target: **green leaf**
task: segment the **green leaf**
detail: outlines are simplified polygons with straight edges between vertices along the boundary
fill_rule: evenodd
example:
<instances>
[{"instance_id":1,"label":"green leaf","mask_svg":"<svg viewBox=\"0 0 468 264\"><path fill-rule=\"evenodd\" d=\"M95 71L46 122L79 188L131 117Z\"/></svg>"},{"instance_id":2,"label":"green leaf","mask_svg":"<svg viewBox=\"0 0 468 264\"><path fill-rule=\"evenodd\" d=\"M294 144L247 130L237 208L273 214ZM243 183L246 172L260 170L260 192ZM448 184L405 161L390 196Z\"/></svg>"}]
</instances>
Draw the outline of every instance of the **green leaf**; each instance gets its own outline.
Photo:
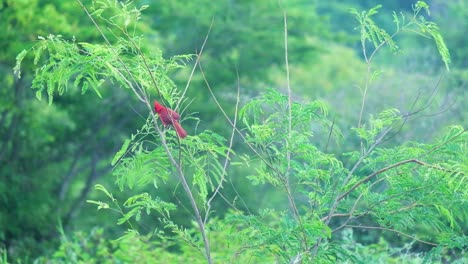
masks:
<instances>
[{"instance_id":1,"label":"green leaf","mask_svg":"<svg viewBox=\"0 0 468 264\"><path fill-rule=\"evenodd\" d=\"M15 75L19 78L21 78L21 64L24 58L27 54L28 52L26 50L22 50L16 57L16 63L14 68L13 69Z\"/></svg>"},{"instance_id":2,"label":"green leaf","mask_svg":"<svg viewBox=\"0 0 468 264\"><path fill-rule=\"evenodd\" d=\"M106 203L99 201L90 200L86 200L87 203L94 204L98 205L98 210L103 209L107 209L111 207Z\"/></svg>"},{"instance_id":3,"label":"green leaf","mask_svg":"<svg viewBox=\"0 0 468 264\"><path fill-rule=\"evenodd\" d=\"M114 198L112 194L102 185L100 184L96 184L95 187L95 189L103 192L110 198L113 200L114 200Z\"/></svg>"},{"instance_id":4,"label":"green leaf","mask_svg":"<svg viewBox=\"0 0 468 264\"><path fill-rule=\"evenodd\" d=\"M424 9L429 16L430 14L429 5L423 1L418 1L415 5L413 9L417 14L422 9Z\"/></svg>"},{"instance_id":5,"label":"green leaf","mask_svg":"<svg viewBox=\"0 0 468 264\"><path fill-rule=\"evenodd\" d=\"M37 90L35 94L37 99L41 101L42 99L42 92L40 89L38 92Z\"/></svg>"},{"instance_id":6,"label":"green leaf","mask_svg":"<svg viewBox=\"0 0 468 264\"><path fill-rule=\"evenodd\" d=\"M129 219L138 214L138 212L142 210L142 207L133 207L128 213L124 214L124 216L117 221L118 225L121 225L128 221L129 221Z\"/></svg>"},{"instance_id":7,"label":"green leaf","mask_svg":"<svg viewBox=\"0 0 468 264\"><path fill-rule=\"evenodd\" d=\"M394 12L392 13L393 19L394 24L395 22L396 27L396 31L399 31L400 29L400 22L399 17L396 12Z\"/></svg>"},{"instance_id":8,"label":"green leaf","mask_svg":"<svg viewBox=\"0 0 468 264\"><path fill-rule=\"evenodd\" d=\"M115 155L111 163L112 167L113 166L120 160L122 156L126 153L131 141L128 139L126 139L123 144L121 148Z\"/></svg>"}]
</instances>

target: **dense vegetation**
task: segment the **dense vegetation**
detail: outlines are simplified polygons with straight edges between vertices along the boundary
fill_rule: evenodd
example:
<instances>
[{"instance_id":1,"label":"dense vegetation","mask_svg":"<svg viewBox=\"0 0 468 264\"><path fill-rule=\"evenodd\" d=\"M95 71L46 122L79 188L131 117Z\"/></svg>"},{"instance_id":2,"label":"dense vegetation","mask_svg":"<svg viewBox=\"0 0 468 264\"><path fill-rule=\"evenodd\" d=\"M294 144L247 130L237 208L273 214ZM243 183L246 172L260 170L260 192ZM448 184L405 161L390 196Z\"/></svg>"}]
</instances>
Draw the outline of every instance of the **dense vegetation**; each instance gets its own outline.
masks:
<instances>
[{"instance_id":1,"label":"dense vegetation","mask_svg":"<svg viewBox=\"0 0 468 264\"><path fill-rule=\"evenodd\" d=\"M0 4L0 74L0 246L1 263L441 263L465 263L467 244L467 173L466 93L468 76L465 29L468 17L465 1L369 1L185 1L123 1L105 0L79 1L3 0ZM170 126L163 126L153 108L154 99L179 112L189 136L181 140Z\"/></svg>"}]
</instances>

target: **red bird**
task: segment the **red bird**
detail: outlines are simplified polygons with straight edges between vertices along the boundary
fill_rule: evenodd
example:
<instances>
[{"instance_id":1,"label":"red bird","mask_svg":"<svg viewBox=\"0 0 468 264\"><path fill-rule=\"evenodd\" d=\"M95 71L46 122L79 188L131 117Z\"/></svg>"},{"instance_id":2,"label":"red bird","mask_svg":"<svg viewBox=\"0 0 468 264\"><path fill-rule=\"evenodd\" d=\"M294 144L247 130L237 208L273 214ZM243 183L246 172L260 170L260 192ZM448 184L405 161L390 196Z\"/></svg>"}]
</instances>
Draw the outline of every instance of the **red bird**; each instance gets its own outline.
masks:
<instances>
[{"instance_id":1,"label":"red bird","mask_svg":"<svg viewBox=\"0 0 468 264\"><path fill-rule=\"evenodd\" d=\"M177 133L177 134L180 138L184 138L187 136L187 132L183 129L179 122L180 116L179 114L171 109L167 108L155 101L154 104L155 110L158 114L162 123L166 126L168 125L172 125L175 129Z\"/></svg>"}]
</instances>

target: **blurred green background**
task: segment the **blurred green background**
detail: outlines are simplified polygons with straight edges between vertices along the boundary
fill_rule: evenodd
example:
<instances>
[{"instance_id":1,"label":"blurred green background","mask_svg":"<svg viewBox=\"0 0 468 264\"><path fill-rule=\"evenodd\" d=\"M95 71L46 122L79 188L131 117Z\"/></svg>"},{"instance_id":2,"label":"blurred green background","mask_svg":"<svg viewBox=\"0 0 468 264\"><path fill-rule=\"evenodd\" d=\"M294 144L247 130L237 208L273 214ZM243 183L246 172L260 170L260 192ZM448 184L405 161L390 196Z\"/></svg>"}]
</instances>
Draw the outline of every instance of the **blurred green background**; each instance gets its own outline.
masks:
<instances>
[{"instance_id":1,"label":"blurred green background","mask_svg":"<svg viewBox=\"0 0 468 264\"><path fill-rule=\"evenodd\" d=\"M61 35L65 38L95 43L104 42L76 1L1 0L0 8L0 248L6 248L11 258L31 259L54 250L59 242L59 225L68 233L80 230L88 232L97 226L103 227L111 238L118 238L126 227L114 225L119 216L108 211L97 213L95 206L84 203L88 199L103 199L102 194L92 190L95 183L103 184L119 198L129 195L120 193L114 182L110 161L125 139L143 124L148 114L128 90L110 85L103 87L101 100L91 92L81 95L80 89L70 90L63 97L56 97L53 106L38 100L30 87L34 72L31 58L23 62L22 79L13 76L16 55L23 49L29 49L37 40L37 36ZM282 9L276 1L222 1L202 0L144 1L134 1L136 5L150 4L136 33L144 35L144 48L149 56L160 49L166 57L179 54L193 54L199 51L211 24L212 28L201 62L208 82L228 114L233 115L238 84L242 105L269 88L286 91L284 62ZM468 8L464 0L427 0L431 8L430 20L438 24L452 55L451 71L447 72L431 40L404 34L398 37L401 50L397 56L389 50L377 55L377 66L382 72L369 91L365 113L375 113L394 106L403 112L409 111L416 97L420 107L430 101L430 105L421 117L410 122L389 144L396 144L412 140L427 141L440 133L440 129L450 124L461 124L466 127L467 113L466 109L468 70L467 36ZM315 1L283 1L288 14L289 56L292 89L296 101L324 100L332 107L331 115L342 128L356 126L362 95L359 86L363 85L366 66L362 57L357 24L348 9L366 10L378 4L383 5L375 19L387 32L393 32L392 11L412 14L411 1ZM185 111L196 115L201 122L189 120L183 126L192 134L208 128L226 137L230 134L229 126L213 100L199 71L193 78L187 94L189 103ZM245 177L248 173L245 168L235 168L230 172L237 190L251 211L277 203L274 199L264 200L268 187L259 187L254 191ZM175 180L158 189L160 197L176 202L179 198ZM171 73L180 90L186 85L191 69L190 63L185 69ZM184 212L174 215L179 223L190 222ZM222 216L227 206L217 203L216 214ZM352 149L360 143L349 140L345 147ZM325 140L315 136L318 146L325 146ZM233 148L243 148L240 143Z\"/></svg>"}]
</instances>

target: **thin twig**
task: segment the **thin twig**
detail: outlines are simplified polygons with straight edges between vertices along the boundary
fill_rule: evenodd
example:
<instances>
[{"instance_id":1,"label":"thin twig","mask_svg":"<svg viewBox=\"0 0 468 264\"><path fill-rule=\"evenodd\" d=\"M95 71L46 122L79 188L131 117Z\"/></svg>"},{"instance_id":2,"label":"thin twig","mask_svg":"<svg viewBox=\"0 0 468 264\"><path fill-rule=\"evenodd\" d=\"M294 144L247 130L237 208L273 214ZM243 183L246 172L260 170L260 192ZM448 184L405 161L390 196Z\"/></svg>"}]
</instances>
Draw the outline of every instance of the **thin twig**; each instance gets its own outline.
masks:
<instances>
[{"instance_id":1,"label":"thin twig","mask_svg":"<svg viewBox=\"0 0 468 264\"><path fill-rule=\"evenodd\" d=\"M331 231L334 232L335 232L340 229L347 224L354 218L353 216L354 212L356 209L359 202L362 198L364 196L365 192L362 192L355 201L351 209L348 214L349 216L347 220L340 226ZM384 180L386 178L382 178L374 182L369 188L369 189L373 187L375 185Z\"/></svg>"},{"instance_id":2,"label":"thin twig","mask_svg":"<svg viewBox=\"0 0 468 264\"><path fill-rule=\"evenodd\" d=\"M366 74L365 83L362 101L361 103L361 107L359 115L358 128L361 128L362 123L362 119L364 111L367 94L369 88L371 76L371 63L374 57L380 49L390 41L398 34L403 30L398 30L390 36L386 40L381 42L374 50L369 57L367 56L366 43L366 39L364 36L367 34L364 32L362 32L365 29L361 29L361 38L362 51L367 65L367 69Z\"/></svg>"},{"instance_id":3,"label":"thin twig","mask_svg":"<svg viewBox=\"0 0 468 264\"><path fill-rule=\"evenodd\" d=\"M450 142L454 140L463 134L466 133L467 129L464 129L464 130L454 135L453 136L442 143L436 146L422 154L417 157L417 158L421 158L430 154L431 153L436 151L444 146Z\"/></svg>"},{"instance_id":4,"label":"thin twig","mask_svg":"<svg viewBox=\"0 0 468 264\"><path fill-rule=\"evenodd\" d=\"M437 244L433 243L419 239L414 236L409 235L400 231L388 228L375 226L363 226L349 225L345 226L347 227L354 228L371 229L376 230L380 230L392 232L415 240L421 243L427 244L433 246L440 246Z\"/></svg>"},{"instance_id":5,"label":"thin twig","mask_svg":"<svg viewBox=\"0 0 468 264\"><path fill-rule=\"evenodd\" d=\"M290 180L291 162L291 152L292 130L292 91L290 84L290 74L288 54L288 31L287 14L285 8L283 11L284 33L284 53L286 76L288 99L288 132L286 144L286 152L287 166L285 174L284 172L285 180L285 187L291 209L296 220L300 226L302 235L304 249L307 250L308 246L307 236L305 230L303 223L295 202L293 194L291 190Z\"/></svg>"},{"instance_id":6,"label":"thin twig","mask_svg":"<svg viewBox=\"0 0 468 264\"><path fill-rule=\"evenodd\" d=\"M377 175L389 170L393 168L401 166L407 163L415 163L419 165L428 167L448 172L453 172L452 170L446 169L441 167L426 163L416 159L410 159L402 161L401 161L381 169L372 173L366 177L356 183L349 189L338 197L337 200L339 202L357 188L364 183L368 181Z\"/></svg>"},{"instance_id":7,"label":"thin twig","mask_svg":"<svg viewBox=\"0 0 468 264\"><path fill-rule=\"evenodd\" d=\"M332 122L332 126L331 124L329 132L327 139L327 142L325 147L324 150L325 154L327 152L328 148L332 135L335 123L335 118L337 117L334 117Z\"/></svg>"},{"instance_id":8,"label":"thin twig","mask_svg":"<svg viewBox=\"0 0 468 264\"><path fill-rule=\"evenodd\" d=\"M233 122L229 117L226 112L221 105L213 91L207 79L201 62L198 65L199 68L208 90L215 103L225 118L247 145L265 164L268 167L278 174L280 174L280 173L277 168L276 168L265 158L256 150L254 146L248 142L246 138L240 130L235 126Z\"/></svg>"},{"instance_id":9,"label":"thin twig","mask_svg":"<svg viewBox=\"0 0 468 264\"><path fill-rule=\"evenodd\" d=\"M283 11L284 33L284 53L286 76L286 80L288 100L288 122L286 146L286 158L287 166L285 174L285 178L286 190L288 193L288 197L292 212L297 221L300 217L300 216L296 207L293 196L291 192L290 181L289 173L291 168L291 148L290 146L292 138L292 92L290 84L290 74L288 58L288 37L287 18L286 11Z\"/></svg>"},{"instance_id":10,"label":"thin twig","mask_svg":"<svg viewBox=\"0 0 468 264\"><path fill-rule=\"evenodd\" d=\"M351 179L354 174L354 173L365 159L381 142L385 136L389 133L392 128L390 127L382 133L375 141L372 146L368 149L366 153L363 153L359 159L355 164L351 170L349 172L347 176L344 180L342 184L342 186L346 186L346 185ZM338 195L333 202L326 220L325 222L327 225L330 221L331 217L331 215L335 213L337 207L339 202Z\"/></svg>"},{"instance_id":11,"label":"thin twig","mask_svg":"<svg viewBox=\"0 0 468 264\"><path fill-rule=\"evenodd\" d=\"M213 17L207 33L200 49L200 52L197 54L195 63L190 74L189 78L183 92L181 96L181 98L184 98L185 95L188 90L188 86L189 87L194 74L199 62L200 62L202 53L203 53L205 46L208 40L208 38L211 32L214 22L214 17ZM176 109L177 109L181 101L178 101L176 105Z\"/></svg>"},{"instance_id":12,"label":"thin twig","mask_svg":"<svg viewBox=\"0 0 468 264\"><path fill-rule=\"evenodd\" d=\"M223 183L227 174L227 167L229 163L231 153L232 153L233 140L234 140L236 126L237 122L238 112L240 97L240 86L239 82L240 80L238 78L237 92L235 108L233 124L233 126L229 143L228 150L226 154L226 156L223 168L223 172L221 176L221 178L215 191L208 201L207 203L207 207L205 219L205 224L211 207L211 203L212 201L223 187Z\"/></svg>"}]
</instances>

